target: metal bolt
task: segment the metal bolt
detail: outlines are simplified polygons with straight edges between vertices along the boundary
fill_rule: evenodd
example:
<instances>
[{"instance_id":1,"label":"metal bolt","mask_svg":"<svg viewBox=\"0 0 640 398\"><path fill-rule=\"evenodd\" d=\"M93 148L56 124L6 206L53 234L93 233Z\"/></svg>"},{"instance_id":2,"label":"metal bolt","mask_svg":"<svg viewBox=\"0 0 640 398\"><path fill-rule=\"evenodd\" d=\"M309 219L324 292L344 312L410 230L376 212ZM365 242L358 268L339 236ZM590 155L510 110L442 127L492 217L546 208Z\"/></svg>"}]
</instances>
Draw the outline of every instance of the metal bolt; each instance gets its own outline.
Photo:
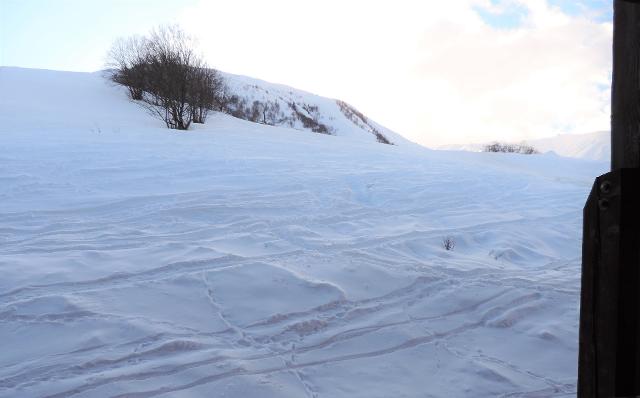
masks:
<instances>
[{"instance_id":1,"label":"metal bolt","mask_svg":"<svg viewBox=\"0 0 640 398\"><path fill-rule=\"evenodd\" d=\"M599 204L599 208L604 211L608 210L610 206L610 204L609 200L605 199L601 199L598 204Z\"/></svg>"},{"instance_id":2,"label":"metal bolt","mask_svg":"<svg viewBox=\"0 0 640 398\"><path fill-rule=\"evenodd\" d=\"M600 186L600 190L603 194L607 194L611 191L612 185L609 181L603 181Z\"/></svg>"}]
</instances>

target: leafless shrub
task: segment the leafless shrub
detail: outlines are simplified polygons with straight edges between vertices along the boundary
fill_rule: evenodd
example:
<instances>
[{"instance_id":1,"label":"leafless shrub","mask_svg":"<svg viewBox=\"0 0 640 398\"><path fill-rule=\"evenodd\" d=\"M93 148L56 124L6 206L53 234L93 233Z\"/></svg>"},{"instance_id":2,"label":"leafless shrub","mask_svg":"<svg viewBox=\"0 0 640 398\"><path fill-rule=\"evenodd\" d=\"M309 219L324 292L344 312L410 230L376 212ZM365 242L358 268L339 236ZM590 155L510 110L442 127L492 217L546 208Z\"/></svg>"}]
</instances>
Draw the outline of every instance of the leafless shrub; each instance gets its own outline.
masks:
<instances>
[{"instance_id":1,"label":"leafless shrub","mask_svg":"<svg viewBox=\"0 0 640 398\"><path fill-rule=\"evenodd\" d=\"M389 145L393 145L394 144L390 141L381 133L376 128L372 127L372 133L375 135L378 142L381 143Z\"/></svg>"},{"instance_id":2,"label":"leafless shrub","mask_svg":"<svg viewBox=\"0 0 640 398\"><path fill-rule=\"evenodd\" d=\"M193 76L190 81L189 96L188 101L191 106L193 114L192 118L194 123L205 123L209 110L219 107L219 103L223 94L224 86L224 82L220 74L216 71L203 64L193 69Z\"/></svg>"},{"instance_id":3,"label":"leafless shrub","mask_svg":"<svg viewBox=\"0 0 640 398\"><path fill-rule=\"evenodd\" d=\"M107 56L107 66L110 71L110 79L116 83L125 86L128 90L130 98L134 100L142 100L146 78L145 63L147 55L147 38L140 36L133 36L128 38L121 38L115 41L110 50Z\"/></svg>"},{"instance_id":4,"label":"leafless shrub","mask_svg":"<svg viewBox=\"0 0 640 398\"><path fill-rule=\"evenodd\" d=\"M109 54L109 64L112 68L111 80L127 87L131 98L137 101L153 115L163 120L169 129L187 130L193 122L203 124L209 111L218 105L224 89L224 83L218 72L209 68L202 58L196 53L193 39L187 35L178 26L166 26L154 30L146 37L137 36L116 41Z\"/></svg>"},{"instance_id":5,"label":"leafless shrub","mask_svg":"<svg viewBox=\"0 0 640 398\"><path fill-rule=\"evenodd\" d=\"M490 144L485 145L482 152L508 153L517 153L530 155L540 153L535 148L525 143L518 144L514 144L494 142Z\"/></svg>"},{"instance_id":6,"label":"leafless shrub","mask_svg":"<svg viewBox=\"0 0 640 398\"><path fill-rule=\"evenodd\" d=\"M319 122L319 114L317 106L310 106L306 104L302 105L303 110L302 112L294 102L291 102L287 104L292 110L296 118L302 122L304 128L311 129L312 131L317 133L330 135L331 133L328 127L324 124ZM305 114L303 111L307 112L309 115Z\"/></svg>"},{"instance_id":7,"label":"leafless shrub","mask_svg":"<svg viewBox=\"0 0 640 398\"><path fill-rule=\"evenodd\" d=\"M442 247L447 251L453 251L455 247L455 241L453 238L453 237L448 236L442 239Z\"/></svg>"},{"instance_id":8,"label":"leafless shrub","mask_svg":"<svg viewBox=\"0 0 640 398\"><path fill-rule=\"evenodd\" d=\"M364 114L363 114L355 108L347 103L343 101L337 100L336 102L345 117L362 129L369 132L375 136L377 141L380 143L391 145L395 145L391 141L374 126L374 124L369 121Z\"/></svg>"},{"instance_id":9,"label":"leafless shrub","mask_svg":"<svg viewBox=\"0 0 640 398\"><path fill-rule=\"evenodd\" d=\"M214 105L218 111L227 113L227 107L232 97L235 97L237 100L237 96L232 95L231 91L225 82L223 78L220 78L220 85L217 96L215 99L215 103Z\"/></svg>"}]
</instances>

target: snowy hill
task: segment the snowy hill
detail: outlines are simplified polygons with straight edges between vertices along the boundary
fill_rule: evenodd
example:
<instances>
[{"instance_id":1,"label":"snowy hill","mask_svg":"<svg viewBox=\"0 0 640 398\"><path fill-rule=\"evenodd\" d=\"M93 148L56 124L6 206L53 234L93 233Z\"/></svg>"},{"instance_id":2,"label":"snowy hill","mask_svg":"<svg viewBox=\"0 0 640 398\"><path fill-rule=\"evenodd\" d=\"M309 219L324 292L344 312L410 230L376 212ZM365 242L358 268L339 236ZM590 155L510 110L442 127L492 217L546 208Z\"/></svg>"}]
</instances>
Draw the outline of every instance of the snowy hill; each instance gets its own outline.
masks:
<instances>
[{"instance_id":1,"label":"snowy hill","mask_svg":"<svg viewBox=\"0 0 640 398\"><path fill-rule=\"evenodd\" d=\"M277 126L281 126L333 135L353 137L368 141L374 140L382 143L407 144L407 140L396 133L376 123L345 102L322 97L286 86L274 84L260 80L227 73L222 73L230 91L230 95L235 101L232 107L235 115L246 120L252 120Z\"/></svg>"},{"instance_id":2,"label":"snowy hill","mask_svg":"<svg viewBox=\"0 0 640 398\"><path fill-rule=\"evenodd\" d=\"M0 105L6 109L0 117L20 116L19 112L24 103L31 103L29 119L31 125L54 127L58 125L87 128L98 130L103 127L120 128L131 126L163 126L160 122L153 119L142 109L124 99L124 90L114 86L103 77L104 73L80 73L1 67L0 72L0 83L7 94L0 97ZM290 128L306 132L322 132L329 135L342 136L357 140L388 143L399 145L413 145L400 135L374 122L347 104L340 101L318 96L288 87L242 76L222 73L229 90L228 95L236 101L231 105L237 116L243 119L251 119L254 109L258 112L255 122ZM266 119L263 122L263 106L267 106Z\"/></svg>"},{"instance_id":3,"label":"snowy hill","mask_svg":"<svg viewBox=\"0 0 640 398\"><path fill-rule=\"evenodd\" d=\"M540 139L524 141L525 143L532 146L542 153L553 152L561 156L599 161L609 161L611 148L609 132L595 132L586 134L566 134ZM485 144L470 144L466 145L448 145L438 148L444 150L460 150L476 152L482 151Z\"/></svg>"},{"instance_id":4,"label":"snowy hill","mask_svg":"<svg viewBox=\"0 0 640 398\"><path fill-rule=\"evenodd\" d=\"M390 397L563 397L575 395L580 264L581 210L594 177L606 170L606 164L548 155L530 156L428 150L414 145L380 145L371 133L343 130L348 124L333 110L335 136L262 125L219 114L191 133L168 131L129 102L119 89L103 84L96 75L2 68L0 72L0 218L0 397ZM441 244L447 236L455 242L455 249L447 252Z\"/></svg>"}]
</instances>

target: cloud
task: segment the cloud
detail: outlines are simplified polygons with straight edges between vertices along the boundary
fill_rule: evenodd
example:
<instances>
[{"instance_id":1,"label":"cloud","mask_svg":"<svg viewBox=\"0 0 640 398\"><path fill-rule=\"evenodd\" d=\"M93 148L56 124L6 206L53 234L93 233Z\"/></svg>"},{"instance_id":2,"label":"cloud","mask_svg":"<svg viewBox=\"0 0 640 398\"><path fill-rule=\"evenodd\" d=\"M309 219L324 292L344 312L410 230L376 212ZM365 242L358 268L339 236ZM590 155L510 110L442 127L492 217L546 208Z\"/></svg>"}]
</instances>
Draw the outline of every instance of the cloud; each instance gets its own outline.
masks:
<instances>
[{"instance_id":1,"label":"cloud","mask_svg":"<svg viewBox=\"0 0 640 398\"><path fill-rule=\"evenodd\" d=\"M608 128L612 25L608 22L599 22L583 13L570 13L546 0L454 0L445 2L401 0L394 1L328 0L321 2L237 0L233 2L203 1L185 11L181 18L183 25L200 38L202 48L211 63L220 69L286 84L320 94L346 100L373 118L413 140L428 145L501 139L518 140L562 133L579 133ZM504 16L501 22L491 16Z\"/></svg>"}]
</instances>

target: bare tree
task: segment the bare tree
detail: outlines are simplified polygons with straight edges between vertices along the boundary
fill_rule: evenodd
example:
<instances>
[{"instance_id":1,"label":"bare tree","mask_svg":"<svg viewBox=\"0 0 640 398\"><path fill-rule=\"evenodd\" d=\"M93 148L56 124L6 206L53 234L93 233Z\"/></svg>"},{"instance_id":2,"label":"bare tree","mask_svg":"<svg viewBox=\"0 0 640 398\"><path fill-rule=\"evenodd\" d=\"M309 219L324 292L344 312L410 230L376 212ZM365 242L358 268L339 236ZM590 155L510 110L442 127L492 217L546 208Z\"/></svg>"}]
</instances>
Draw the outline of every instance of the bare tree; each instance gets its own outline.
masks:
<instances>
[{"instance_id":1,"label":"bare tree","mask_svg":"<svg viewBox=\"0 0 640 398\"><path fill-rule=\"evenodd\" d=\"M220 85L218 94L215 100L215 106L218 111L227 113L231 115L231 110L228 108L231 102L238 99L238 97L233 95L231 91L225 82L225 81L220 75Z\"/></svg>"},{"instance_id":2,"label":"bare tree","mask_svg":"<svg viewBox=\"0 0 640 398\"><path fill-rule=\"evenodd\" d=\"M148 70L148 81L142 101L146 108L153 114L161 118L166 124L169 129L187 130L192 122L193 114L192 106L188 102L192 96L193 84L196 64L200 61L194 52L191 39L181 30L175 26L161 27L151 32L149 39L145 63Z\"/></svg>"},{"instance_id":3,"label":"bare tree","mask_svg":"<svg viewBox=\"0 0 640 398\"><path fill-rule=\"evenodd\" d=\"M192 105L193 119L193 123L204 123L210 110L220 107L221 99L224 93L224 83L222 78L217 71L209 68L204 64L194 66L193 75L191 80L190 97L188 101Z\"/></svg>"},{"instance_id":4,"label":"bare tree","mask_svg":"<svg viewBox=\"0 0 640 398\"><path fill-rule=\"evenodd\" d=\"M147 38L140 36L133 36L128 38L120 38L114 43L107 56L107 66L110 71L110 79L116 83L125 86L128 90L130 98L134 100L142 100L146 75L145 70L145 64L147 56Z\"/></svg>"},{"instance_id":5,"label":"bare tree","mask_svg":"<svg viewBox=\"0 0 640 398\"><path fill-rule=\"evenodd\" d=\"M203 59L194 50L195 44L193 39L176 26L165 26L154 30L146 37L134 37L117 41L109 54L110 63L113 67L112 80L127 87L131 97L144 107L153 115L163 120L169 129L188 130L192 122L204 123L209 110L213 109L222 93L223 81L218 72L209 68Z\"/></svg>"}]
</instances>

